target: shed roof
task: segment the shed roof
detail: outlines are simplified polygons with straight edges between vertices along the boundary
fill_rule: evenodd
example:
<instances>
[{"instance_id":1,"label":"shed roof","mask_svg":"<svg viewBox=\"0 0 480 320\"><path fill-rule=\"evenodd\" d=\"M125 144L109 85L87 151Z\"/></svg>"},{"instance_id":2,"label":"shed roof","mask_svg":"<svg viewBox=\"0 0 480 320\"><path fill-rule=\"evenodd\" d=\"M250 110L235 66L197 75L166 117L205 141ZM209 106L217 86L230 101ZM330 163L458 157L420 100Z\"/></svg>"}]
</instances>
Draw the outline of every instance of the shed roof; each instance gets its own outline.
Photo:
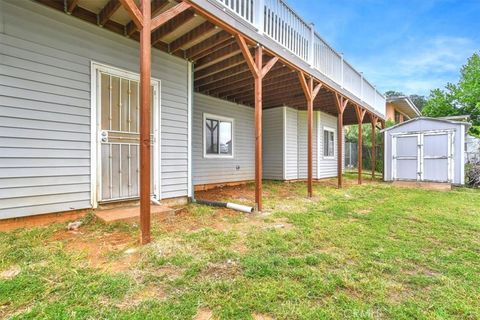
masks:
<instances>
[{"instance_id":1,"label":"shed roof","mask_svg":"<svg viewBox=\"0 0 480 320\"><path fill-rule=\"evenodd\" d=\"M462 121L455 121L442 118L422 117L424 116L420 117L419 117L411 119L401 123L399 123L391 127L382 130L379 132L386 132L392 130L392 129L400 127L412 122L417 121L426 120L440 122L452 124L456 124L463 125L470 128L471 124L470 123Z\"/></svg>"}]
</instances>

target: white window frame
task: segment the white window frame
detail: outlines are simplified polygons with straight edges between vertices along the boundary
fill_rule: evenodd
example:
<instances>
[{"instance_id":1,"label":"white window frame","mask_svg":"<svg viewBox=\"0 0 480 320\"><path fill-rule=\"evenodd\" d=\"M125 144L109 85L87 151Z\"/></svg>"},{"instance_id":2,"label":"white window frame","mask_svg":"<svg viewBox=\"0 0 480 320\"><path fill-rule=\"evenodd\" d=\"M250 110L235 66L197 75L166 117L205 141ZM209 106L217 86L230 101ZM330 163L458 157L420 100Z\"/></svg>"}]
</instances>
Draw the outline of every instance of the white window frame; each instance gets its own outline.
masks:
<instances>
[{"instance_id":1,"label":"white window frame","mask_svg":"<svg viewBox=\"0 0 480 320\"><path fill-rule=\"evenodd\" d=\"M100 171L101 165L100 136L100 128L101 111L97 104L100 99L100 82L98 79L100 73L103 72L115 76L140 82L140 77L138 73L133 72L91 60L90 68L91 76L90 86L91 92L91 159L90 168L91 198L90 200L92 208L97 208L101 198L100 194L102 190ZM154 154L152 166L154 187L152 191L154 199L161 200L161 128L161 80L152 77L151 82L154 92L154 106L152 104L154 121L154 147L153 152Z\"/></svg>"},{"instance_id":2,"label":"white window frame","mask_svg":"<svg viewBox=\"0 0 480 320\"><path fill-rule=\"evenodd\" d=\"M335 142L336 130L333 128L325 126L323 126L322 131L322 151L321 149L323 159L335 159L336 152L335 149ZM325 143L324 139L325 131L333 133L333 155L331 156L325 156Z\"/></svg>"},{"instance_id":3,"label":"white window frame","mask_svg":"<svg viewBox=\"0 0 480 320\"><path fill-rule=\"evenodd\" d=\"M233 118L226 117L214 114L207 113L203 113L203 120L202 124L203 128L203 157L206 158L229 159L234 159L235 149L235 122ZM206 138L207 134L206 129L206 122L207 118L225 122L231 122L232 127L231 129L232 151L232 155L226 154L206 154ZM220 150L220 141L218 141L219 146L218 147Z\"/></svg>"}]
</instances>

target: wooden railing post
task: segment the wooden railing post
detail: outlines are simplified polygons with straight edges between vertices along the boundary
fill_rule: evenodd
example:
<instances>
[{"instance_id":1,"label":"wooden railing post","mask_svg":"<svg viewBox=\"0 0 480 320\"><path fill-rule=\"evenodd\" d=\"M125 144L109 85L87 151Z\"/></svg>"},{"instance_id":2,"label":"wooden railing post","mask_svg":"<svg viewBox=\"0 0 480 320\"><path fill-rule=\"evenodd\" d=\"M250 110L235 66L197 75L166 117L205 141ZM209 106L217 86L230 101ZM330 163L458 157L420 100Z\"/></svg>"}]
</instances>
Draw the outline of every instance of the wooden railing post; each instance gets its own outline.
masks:
<instances>
[{"instance_id":1,"label":"wooden railing post","mask_svg":"<svg viewBox=\"0 0 480 320\"><path fill-rule=\"evenodd\" d=\"M254 24L260 34L264 34L264 20L265 8L265 4L264 0L254 0Z\"/></svg>"}]
</instances>

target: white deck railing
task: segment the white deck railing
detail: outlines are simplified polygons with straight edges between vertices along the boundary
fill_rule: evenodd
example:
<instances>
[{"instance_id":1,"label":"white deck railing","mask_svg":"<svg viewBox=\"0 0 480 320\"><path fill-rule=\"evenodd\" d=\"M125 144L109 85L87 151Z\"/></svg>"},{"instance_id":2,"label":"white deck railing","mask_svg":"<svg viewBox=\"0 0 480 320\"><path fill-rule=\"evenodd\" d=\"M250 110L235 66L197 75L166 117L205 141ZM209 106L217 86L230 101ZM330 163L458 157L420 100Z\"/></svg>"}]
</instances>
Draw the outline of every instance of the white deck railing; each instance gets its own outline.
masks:
<instances>
[{"instance_id":1,"label":"white deck railing","mask_svg":"<svg viewBox=\"0 0 480 320\"><path fill-rule=\"evenodd\" d=\"M216 0L252 25L257 28L258 32L266 35L325 75L343 88L347 90L376 110L381 114L385 115L385 97L373 86L338 53L315 32L313 25L306 22L290 7L282 0Z\"/></svg>"}]
</instances>

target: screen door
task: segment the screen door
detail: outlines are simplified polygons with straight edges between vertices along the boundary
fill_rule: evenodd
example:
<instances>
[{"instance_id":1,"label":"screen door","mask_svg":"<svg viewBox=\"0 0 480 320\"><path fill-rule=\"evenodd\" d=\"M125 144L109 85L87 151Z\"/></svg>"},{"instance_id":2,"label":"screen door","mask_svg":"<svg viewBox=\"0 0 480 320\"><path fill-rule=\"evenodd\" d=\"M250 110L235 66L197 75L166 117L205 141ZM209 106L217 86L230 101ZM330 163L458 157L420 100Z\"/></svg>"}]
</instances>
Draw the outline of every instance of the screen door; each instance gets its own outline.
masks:
<instances>
[{"instance_id":1,"label":"screen door","mask_svg":"<svg viewBox=\"0 0 480 320\"><path fill-rule=\"evenodd\" d=\"M99 119L99 145L100 165L98 169L99 177L99 200L104 202L109 201L139 198L139 162L140 158L139 147L140 140L139 101L139 83L138 78L131 78L126 75L120 75L106 71L97 72ZM151 118L151 151L152 180L151 190L158 200L157 179L159 151L157 147L158 121L158 85L153 85L152 89L151 102L152 109Z\"/></svg>"}]
</instances>

